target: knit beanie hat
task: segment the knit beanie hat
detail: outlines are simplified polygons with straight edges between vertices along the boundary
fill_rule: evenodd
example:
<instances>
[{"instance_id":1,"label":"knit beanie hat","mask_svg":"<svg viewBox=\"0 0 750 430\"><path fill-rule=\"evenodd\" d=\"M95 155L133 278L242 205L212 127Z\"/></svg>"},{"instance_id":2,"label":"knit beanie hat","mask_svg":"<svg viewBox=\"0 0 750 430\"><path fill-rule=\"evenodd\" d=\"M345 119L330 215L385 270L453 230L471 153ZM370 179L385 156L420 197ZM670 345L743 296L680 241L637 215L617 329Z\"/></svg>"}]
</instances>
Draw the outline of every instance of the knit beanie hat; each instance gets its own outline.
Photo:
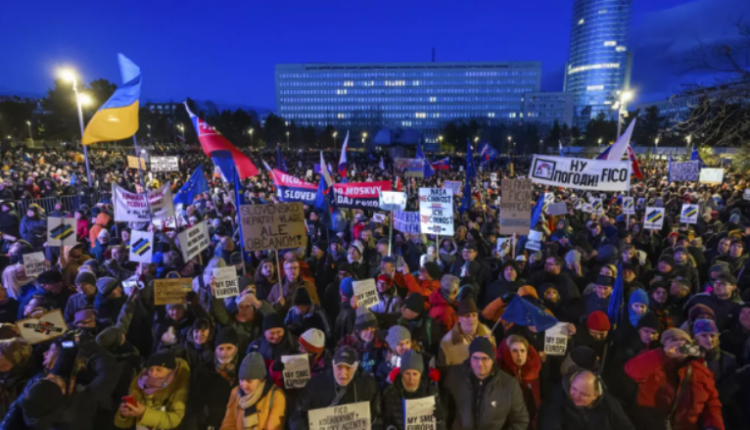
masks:
<instances>
[{"instance_id":1,"label":"knit beanie hat","mask_svg":"<svg viewBox=\"0 0 750 430\"><path fill-rule=\"evenodd\" d=\"M605 332L611 330L611 324L607 315L603 311L597 310L588 315L587 321L587 327L591 330Z\"/></svg>"},{"instance_id":2,"label":"knit beanie hat","mask_svg":"<svg viewBox=\"0 0 750 430\"><path fill-rule=\"evenodd\" d=\"M629 306L635 303L639 303L644 304L647 306L649 305L649 300L648 295L643 289L639 288L632 292L629 301Z\"/></svg>"},{"instance_id":3,"label":"knit beanie hat","mask_svg":"<svg viewBox=\"0 0 750 430\"><path fill-rule=\"evenodd\" d=\"M262 327L263 332L276 328L285 328L284 317L277 313L272 313L267 315L263 318L263 322Z\"/></svg>"},{"instance_id":4,"label":"knit beanie hat","mask_svg":"<svg viewBox=\"0 0 750 430\"><path fill-rule=\"evenodd\" d=\"M403 304L403 306L412 311L420 315L423 314L425 309L424 304L424 300L422 296L418 293L410 293L407 297Z\"/></svg>"},{"instance_id":5,"label":"knit beanie hat","mask_svg":"<svg viewBox=\"0 0 750 430\"><path fill-rule=\"evenodd\" d=\"M74 282L76 285L85 283L93 285L96 285L97 281L96 276L92 272L86 271L80 271L77 275Z\"/></svg>"},{"instance_id":6,"label":"knit beanie hat","mask_svg":"<svg viewBox=\"0 0 750 430\"><path fill-rule=\"evenodd\" d=\"M316 354L323 352L325 345L325 335L320 329L311 328L306 331L300 336L299 341L300 345L304 347L306 351Z\"/></svg>"},{"instance_id":7,"label":"knit beanie hat","mask_svg":"<svg viewBox=\"0 0 750 430\"><path fill-rule=\"evenodd\" d=\"M217 347L223 344L229 344L237 346L239 342L239 337L237 332L234 327L225 327L218 332L213 346Z\"/></svg>"},{"instance_id":8,"label":"knit beanie hat","mask_svg":"<svg viewBox=\"0 0 750 430\"><path fill-rule=\"evenodd\" d=\"M570 353L570 357L574 364L578 367L587 370L594 371L598 370L597 358L597 354L592 348L585 346L577 346L572 349Z\"/></svg>"},{"instance_id":9,"label":"knit beanie hat","mask_svg":"<svg viewBox=\"0 0 750 430\"><path fill-rule=\"evenodd\" d=\"M718 333L718 330L716 324L713 320L709 319L699 319L694 322L693 328L693 334L696 336L703 333Z\"/></svg>"},{"instance_id":10,"label":"knit beanie hat","mask_svg":"<svg viewBox=\"0 0 750 430\"><path fill-rule=\"evenodd\" d=\"M15 366L29 358L32 352L31 346L22 338L11 338L13 339L0 340L0 355L10 362Z\"/></svg>"},{"instance_id":11,"label":"knit beanie hat","mask_svg":"<svg viewBox=\"0 0 750 430\"><path fill-rule=\"evenodd\" d=\"M481 336L476 336L469 346L469 359L474 353L479 352L483 353L487 355L495 362L496 360L496 354L495 349L493 345L490 340L485 337Z\"/></svg>"},{"instance_id":12,"label":"knit beanie hat","mask_svg":"<svg viewBox=\"0 0 750 430\"><path fill-rule=\"evenodd\" d=\"M411 334L409 330L403 326L397 325L389 328L386 338L386 342L391 349L393 349L401 342L407 340L411 340Z\"/></svg>"},{"instance_id":13,"label":"knit beanie hat","mask_svg":"<svg viewBox=\"0 0 750 430\"><path fill-rule=\"evenodd\" d=\"M696 321L700 316L706 317L710 317L710 319L715 319L715 313L711 308L704 304L699 303L690 308L688 315L688 319L691 321Z\"/></svg>"},{"instance_id":14,"label":"knit beanie hat","mask_svg":"<svg viewBox=\"0 0 750 430\"><path fill-rule=\"evenodd\" d=\"M434 262L426 262L423 267L424 267L430 277L434 280L440 280L441 278L442 272L438 264Z\"/></svg>"},{"instance_id":15,"label":"knit beanie hat","mask_svg":"<svg viewBox=\"0 0 750 430\"><path fill-rule=\"evenodd\" d=\"M298 288L295 293L293 299L293 305L298 306L296 305L303 306L308 306L312 305L312 301L308 292L305 288Z\"/></svg>"},{"instance_id":16,"label":"knit beanie hat","mask_svg":"<svg viewBox=\"0 0 750 430\"><path fill-rule=\"evenodd\" d=\"M366 308L357 308L356 313L355 326L355 330L361 331L371 327L375 328L379 325L376 317L373 312Z\"/></svg>"},{"instance_id":17,"label":"knit beanie hat","mask_svg":"<svg viewBox=\"0 0 750 430\"><path fill-rule=\"evenodd\" d=\"M122 340L122 332L117 326L113 326L105 329L100 333L96 337L96 343L105 349L110 350L115 348L120 345L120 343Z\"/></svg>"},{"instance_id":18,"label":"knit beanie hat","mask_svg":"<svg viewBox=\"0 0 750 430\"><path fill-rule=\"evenodd\" d=\"M377 277L377 282L384 282L388 288L392 287L393 283L393 281L390 276L383 274L382 274Z\"/></svg>"},{"instance_id":19,"label":"knit beanie hat","mask_svg":"<svg viewBox=\"0 0 750 430\"><path fill-rule=\"evenodd\" d=\"M443 275L441 281L440 279L441 284L440 288L445 295L457 294L460 282L460 278L452 275L446 274L448 275Z\"/></svg>"},{"instance_id":20,"label":"knit beanie hat","mask_svg":"<svg viewBox=\"0 0 750 430\"><path fill-rule=\"evenodd\" d=\"M264 380L267 376L267 372L263 358L258 352L251 352L242 360L238 375L239 379L244 380Z\"/></svg>"},{"instance_id":21,"label":"knit beanie hat","mask_svg":"<svg viewBox=\"0 0 750 430\"><path fill-rule=\"evenodd\" d=\"M96 285L97 289L102 296L108 296L116 287L120 285L120 281L115 278L109 277L103 277L96 280Z\"/></svg>"},{"instance_id":22,"label":"knit beanie hat","mask_svg":"<svg viewBox=\"0 0 750 430\"><path fill-rule=\"evenodd\" d=\"M680 340L684 340L688 342L692 342L692 340L688 334L684 331L680 329L676 328L665 330L661 337L661 342L663 346L669 341L676 339Z\"/></svg>"},{"instance_id":23,"label":"knit beanie hat","mask_svg":"<svg viewBox=\"0 0 750 430\"><path fill-rule=\"evenodd\" d=\"M158 366L167 368L173 370L177 368L176 358L174 352L170 350L161 350L151 355L148 359L145 367L148 368L154 366Z\"/></svg>"},{"instance_id":24,"label":"knit beanie hat","mask_svg":"<svg viewBox=\"0 0 750 430\"><path fill-rule=\"evenodd\" d=\"M458 304L456 312L458 316L464 316L468 315L472 313L478 313L478 310L475 301L470 297L462 299Z\"/></svg>"},{"instance_id":25,"label":"knit beanie hat","mask_svg":"<svg viewBox=\"0 0 750 430\"><path fill-rule=\"evenodd\" d=\"M24 418L31 419L41 418L46 416L55 411L64 402L64 398L61 388L54 382L47 379L40 379L30 384L22 396L20 404Z\"/></svg>"},{"instance_id":26,"label":"knit beanie hat","mask_svg":"<svg viewBox=\"0 0 750 430\"><path fill-rule=\"evenodd\" d=\"M637 329L644 328L650 328L655 330L660 331L660 324L658 319L656 315L652 312L648 312L640 318L636 327Z\"/></svg>"},{"instance_id":27,"label":"knit beanie hat","mask_svg":"<svg viewBox=\"0 0 750 430\"><path fill-rule=\"evenodd\" d=\"M352 298L354 294L353 285L353 279L350 277L348 277L341 280L340 287L339 287L341 292L344 296L348 298Z\"/></svg>"},{"instance_id":28,"label":"knit beanie hat","mask_svg":"<svg viewBox=\"0 0 750 430\"><path fill-rule=\"evenodd\" d=\"M416 351L412 349L408 351L401 356L401 361L400 368L402 373L408 370L413 370L417 371L421 374L424 373L424 362L422 356Z\"/></svg>"}]
</instances>

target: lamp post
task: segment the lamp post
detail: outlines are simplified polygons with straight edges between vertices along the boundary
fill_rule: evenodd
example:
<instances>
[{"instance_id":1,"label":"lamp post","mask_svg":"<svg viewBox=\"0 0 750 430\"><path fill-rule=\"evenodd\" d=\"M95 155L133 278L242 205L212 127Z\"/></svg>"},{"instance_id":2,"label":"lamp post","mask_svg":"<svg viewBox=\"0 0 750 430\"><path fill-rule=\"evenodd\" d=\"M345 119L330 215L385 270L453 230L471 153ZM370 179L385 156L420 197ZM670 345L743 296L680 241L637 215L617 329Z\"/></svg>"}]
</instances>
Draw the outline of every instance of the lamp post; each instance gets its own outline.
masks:
<instances>
[{"instance_id":1,"label":"lamp post","mask_svg":"<svg viewBox=\"0 0 750 430\"><path fill-rule=\"evenodd\" d=\"M291 147L290 146L289 137L290 139L290 132L288 131L286 131L287 144L287 148Z\"/></svg>"},{"instance_id":2,"label":"lamp post","mask_svg":"<svg viewBox=\"0 0 750 430\"><path fill-rule=\"evenodd\" d=\"M441 135L438 136L439 148L439 150L442 154L442 146L443 136Z\"/></svg>"},{"instance_id":3,"label":"lamp post","mask_svg":"<svg viewBox=\"0 0 750 430\"><path fill-rule=\"evenodd\" d=\"M72 83L72 88L76 97L77 108L80 130L82 140L84 133L84 126L82 110L82 104L86 104L90 103L90 99L88 96L79 93L78 88L77 75L72 69L64 69L59 72L59 75L64 81ZM87 178L89 187L93 186L88 155L87 146L83 145L81 140L86 164Z\"/></svg>"},{"instance_id":4,"label":"lamp post","mask_svg":"<svg viewBox=\"0 0 750 430\"><path fill-rule=\"evenodd\" d=\"M333 143L334 141L333 149L334 157L335 159L336 153L336 143L337 131L334 131L332 135L333 137Z\"/></svg>"},{"instance_id":5,"label":"lamp post","mask_svg":"<svg viewBox=\"0 0 750 430\"><path fill-rule=\"evenodd\" d=\"M251 128L250 127L249 132L251 143L251 148L253 145L253 134L254 130L255 129Z\"/></svg>"},{"instance_id":6,"label":"lamp post","mask_svg":"<svg viewBox=\"0 0 750 430\"><path fill-rule=\"evenodd\" d=\"M28 121L27 119L26 123L28 127L29 131L29 138L31 142L32 146L33 144L33 138L32 129L31 125L32 125L31 121Z\"/></svg>"},{"instance_id":7,"label":"lamp post","mask_svg":"<svg viewBox=\"0 0 750 430\"><path fill-rule=\"evenodd\" d=\"M619 103L615 103L615 109L617 109L617 138L619 139L621 132L622 120L627 111L626 107L628 102L633 98L633 93L630 91L623 91L620 96Z\"/></svg>"}]
</instances>

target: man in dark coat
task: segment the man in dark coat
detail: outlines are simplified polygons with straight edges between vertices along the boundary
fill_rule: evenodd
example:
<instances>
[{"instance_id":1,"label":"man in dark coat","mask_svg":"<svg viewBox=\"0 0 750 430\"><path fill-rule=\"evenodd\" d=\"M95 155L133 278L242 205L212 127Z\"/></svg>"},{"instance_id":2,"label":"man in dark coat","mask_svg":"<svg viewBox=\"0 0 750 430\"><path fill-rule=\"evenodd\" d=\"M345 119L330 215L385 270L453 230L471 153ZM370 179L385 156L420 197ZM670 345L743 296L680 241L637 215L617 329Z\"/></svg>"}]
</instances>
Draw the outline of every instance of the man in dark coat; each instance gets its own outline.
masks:
<instances>
[{"instance_id":1,"label":"man in dark coat","mask_svg":"<svg viewBox=\"0 0 750 430\"><path fill-rule=\"evenodd\" d=\"M387 386L383 393L383 413L384 427L389 428L394 427L398 430L405 430L404 401L408 399L421 399L429 397L434 397L435 409L433 415L436 425L436 430L446 430L446 423L444 417L444 411L441 405L436 382L424 377L424 363L421 354L413 350L409 350L401 356L399 374L394 377L393 383Z\"/></svg>"},{"instance_id":2,"label":"man in dark coat","mask_svg":"<svg viewBox=\"0 0 750 430\"><path fill-rule=\"evenodd\" d=\"M263 357L267 368L273 361L280 360L282 355L290 355L297 354L299 346L297 338L288 331L284 323L284 317L276 313L271 313L264 317L262 326L263 336L258 338L251 342L246 353L257 352Z\"/></svg>"},{"instance_id":3,"label":"man in dark coat","mask_svg":"<svg viewBox=\"0 0 750 430\"><path fill-rule=\"evenodd\" d=\"M57 269L53 269L41 273L37 279L37 287L27 292L20 302L19 308L18 319L23 319L23 310L28 304L34 296L43 296L54 302L54 309L65 309L69 298L73 294L64 286L62 274Z\"/></svg>"},{"instance_id":4,"label":"man in dark coat","mask_svg":"<svg viewBox=\"0 0 750 430\"><path fill-rule=\"evenodd\" d=\"M580 292L574 281L570 278L568 274L562 272L563 263L559 257L551 256L546 258L544 265L544 271L535 273L531 279L532 285L538 289L544 283L551 283L555 284L562 300L563 304L569 304L572 300L580 298Z\"/></svg>"}]
</instances>

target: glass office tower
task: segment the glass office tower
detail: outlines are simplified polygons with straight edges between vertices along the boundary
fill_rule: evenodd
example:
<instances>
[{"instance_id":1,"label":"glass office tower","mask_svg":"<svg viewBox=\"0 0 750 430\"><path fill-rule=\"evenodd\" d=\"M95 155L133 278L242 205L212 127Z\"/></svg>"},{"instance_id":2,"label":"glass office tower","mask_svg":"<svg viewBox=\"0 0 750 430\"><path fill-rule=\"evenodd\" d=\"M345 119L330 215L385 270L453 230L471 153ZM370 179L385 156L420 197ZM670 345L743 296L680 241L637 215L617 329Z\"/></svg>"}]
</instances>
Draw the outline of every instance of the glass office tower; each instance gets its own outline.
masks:
<instances>
[{"instance_id":1,"label":"glass office tower","mask_svg":"<svg viewBox=\"0 0 750 430\"><path fill-rule=\"evenodd\" d=\"M618 98L618 92L628 85L630 68L627 42L632 0L574 0L569 59L566 66L565 91L573 93L575 99L576 121L580 126L601 112L610 115L613 105Z\"/></svg>"}]
</instances>

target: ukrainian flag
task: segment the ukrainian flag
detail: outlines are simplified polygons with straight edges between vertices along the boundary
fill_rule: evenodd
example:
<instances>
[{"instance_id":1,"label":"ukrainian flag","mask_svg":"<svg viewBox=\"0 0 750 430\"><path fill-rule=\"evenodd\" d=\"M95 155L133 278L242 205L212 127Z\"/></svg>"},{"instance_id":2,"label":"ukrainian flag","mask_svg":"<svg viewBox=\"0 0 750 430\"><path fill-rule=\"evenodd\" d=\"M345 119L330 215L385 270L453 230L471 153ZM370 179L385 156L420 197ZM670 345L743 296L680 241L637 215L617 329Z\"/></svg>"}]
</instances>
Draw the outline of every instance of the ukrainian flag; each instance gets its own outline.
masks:
<instances>
[{"instance_id":1,"label":"ukrainian flag","mask_svg":"<svg viewBox=\"0 0 750 430\"><path fill-rule=\"evenodd\" d=\"M112 141L124 139L132 136L137 132L139 124L138 119L141 84L141 75L140 68L122 54L118 54L123 85L118 88L110 98L96 113L86 127L82 141L83 145L106 141Z\"/></svg>"}]
</instances>

